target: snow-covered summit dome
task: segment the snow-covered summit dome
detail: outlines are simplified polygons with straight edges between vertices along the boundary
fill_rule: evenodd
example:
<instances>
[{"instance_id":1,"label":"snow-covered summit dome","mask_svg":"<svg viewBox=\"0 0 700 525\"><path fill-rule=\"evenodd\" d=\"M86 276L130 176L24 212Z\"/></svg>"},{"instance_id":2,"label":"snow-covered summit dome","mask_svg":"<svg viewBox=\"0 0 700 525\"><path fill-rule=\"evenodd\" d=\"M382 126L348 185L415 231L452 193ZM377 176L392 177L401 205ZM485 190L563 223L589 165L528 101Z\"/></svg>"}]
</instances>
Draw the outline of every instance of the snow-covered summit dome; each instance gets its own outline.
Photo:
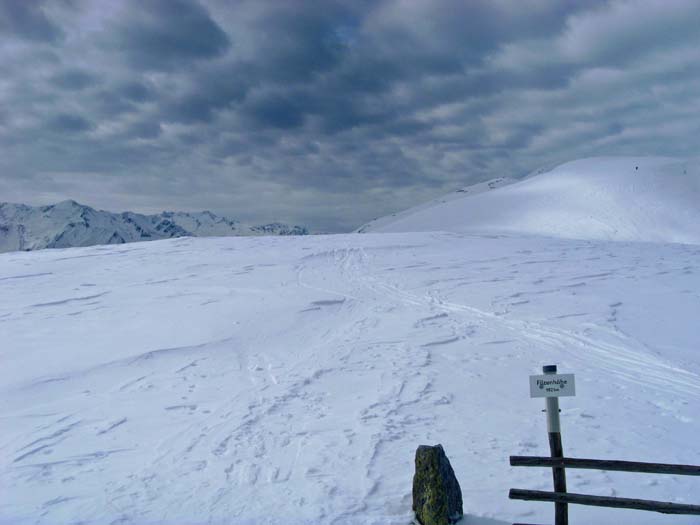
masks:
<instances>
[{"instance_id":1,"label":"snow-covered summit dome","mask_svg":"<svg viewBox=\"0 0 700 525\"><path fill-rule=\"evenodd\" d=\"M598 157L565 163L545 173L536 173L520 180L502 179L463 189L446 197L392 216L373 221L358 231L366 232L442 231L519 233L569 238L689 243L700 244L700 162L680 159L653 157Z\"/></svg>"}]
</instances>

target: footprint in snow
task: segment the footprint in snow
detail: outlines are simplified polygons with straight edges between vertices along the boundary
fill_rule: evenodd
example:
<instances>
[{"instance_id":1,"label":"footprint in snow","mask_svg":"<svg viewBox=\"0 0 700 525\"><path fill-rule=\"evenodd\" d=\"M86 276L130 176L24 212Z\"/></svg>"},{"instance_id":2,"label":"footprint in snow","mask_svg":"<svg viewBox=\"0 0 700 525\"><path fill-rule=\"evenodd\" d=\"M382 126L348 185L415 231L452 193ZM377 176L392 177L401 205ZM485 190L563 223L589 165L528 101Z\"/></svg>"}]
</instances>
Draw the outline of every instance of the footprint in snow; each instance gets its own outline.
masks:
<instances>
[{"instance_id":1,"label":"footprint in snow","mask_svg":"<svg viewBox=\"0 0 700 525\"><path fill-rule=\"evenodd\" d=\"M447 339L430 342L421 345L422 348L436 346L447 345L458 341L461 339L458 337L452 337Z\"/></svg>"},{"instance_id":2,"label":"footprint in snow","mask_svg":"<svg viewBox=\"0 0 700 525\"><path fill-rule=\"evenodd\" d=\"M311 302L310 304L314 306L320 306L318 307L326 306L330 306L343 304L345 301L345 299L340 299L336 300L320 300Z\"/></svg>"},{"instance_id":3,"label":"footprint in snow","mask_svg":"<svg viewBox=\"0 0 700 525\"><path fill-rule=\"evenodd\" d=\"M173 411L184 410L193 411L197 409L197 405L195 404L182 404L180 405L176 405L168 406L164 408L167 411Z\"/></svg>"}]
</instances>

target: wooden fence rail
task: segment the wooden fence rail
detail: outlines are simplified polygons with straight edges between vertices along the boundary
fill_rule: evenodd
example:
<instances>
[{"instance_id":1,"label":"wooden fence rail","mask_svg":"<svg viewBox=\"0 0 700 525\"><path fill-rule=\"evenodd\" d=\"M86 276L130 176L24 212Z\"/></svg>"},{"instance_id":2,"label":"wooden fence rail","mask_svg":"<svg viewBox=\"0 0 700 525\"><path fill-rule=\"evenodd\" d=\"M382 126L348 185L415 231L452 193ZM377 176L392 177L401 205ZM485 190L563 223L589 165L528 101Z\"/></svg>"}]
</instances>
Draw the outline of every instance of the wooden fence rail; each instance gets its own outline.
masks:
<instances>
[{"instance_id":1,"label":"wooden fence rail","mask_svg":"<svg viewBox=\"0 0 700 525\"><path fill-rule=\"evenodd\" d=\"M561 503L567 503L605 507L633 509L670 514L700 515L700 505L692 505L626 498L599 496L570 493L561 493L531 490L511 489L509 495L510 499L514 499L530 501L539 501Z\"/></svg>"},{"instance_id":2,"label":"wooden fence rail","mask_svg":"<svg viewBox=\"0 0 700 525\"><path fill-rule=\"evenodd\" d=\"M600 470L679 475L700 476L700 467L692 465L682 465L611 460L601 460L581 458L572 458L564 457L560 458L527 456L510 456L510 466L541 467L552 467L582 469L593 469Z\"/></svg>"},{"instance_id":3,"label":"wooden fence rail","mask_svg":"<svg viewBox=\"0 0 700 525\"><path fill-rule=\"evenodd\" d=\"M570 493L565 490L557 490L553 492L518 489L510 489L509 498L518 500L552 502L556 505L574 504L604 507L632 509L670 514L700 515L700 505L694 505L627 498L600 496ZM644 473L700 476L700 466L611 460L603 460L580 458L525 456L510 456L510 466L535 467L545 467L559 470L563 473L566 468L588 469ZM557 525L561 522L559 516L555 516ZM564 523L568 522L568 517L564 516Z\"/></svg>"}]
</instances>

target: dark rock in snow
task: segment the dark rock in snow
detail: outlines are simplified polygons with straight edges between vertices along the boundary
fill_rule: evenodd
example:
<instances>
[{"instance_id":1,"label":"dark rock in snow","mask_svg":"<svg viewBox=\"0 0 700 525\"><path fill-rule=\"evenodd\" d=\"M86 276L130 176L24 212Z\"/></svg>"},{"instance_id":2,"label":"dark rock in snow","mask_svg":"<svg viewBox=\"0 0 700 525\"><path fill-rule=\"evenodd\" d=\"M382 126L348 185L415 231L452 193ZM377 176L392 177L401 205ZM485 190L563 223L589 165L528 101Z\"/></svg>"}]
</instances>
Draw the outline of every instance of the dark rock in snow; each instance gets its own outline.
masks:
<instances>
[{"instance_id":1,"label":"dark rock in snow","mask_svg":"<svg viewBox=\"0 0 700 525\"><path fill-rule=\"evenodd\" d=\"M463 514L463 506L461 488L442 446L439 444L435 446L420 445L416 451L415 460L415 474L413 480L413 509L419 522L423 525L447 525L459 521Z\"/></svg>"}]
</instances>

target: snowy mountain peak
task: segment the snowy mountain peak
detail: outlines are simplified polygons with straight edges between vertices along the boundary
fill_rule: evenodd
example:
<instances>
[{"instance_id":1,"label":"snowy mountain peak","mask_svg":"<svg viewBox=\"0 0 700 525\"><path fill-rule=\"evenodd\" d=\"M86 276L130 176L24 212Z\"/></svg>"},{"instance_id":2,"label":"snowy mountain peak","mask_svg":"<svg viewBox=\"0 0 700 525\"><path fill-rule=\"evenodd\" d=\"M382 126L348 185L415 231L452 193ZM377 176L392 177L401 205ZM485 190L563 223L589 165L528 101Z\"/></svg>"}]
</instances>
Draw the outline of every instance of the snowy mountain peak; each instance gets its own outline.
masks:
<instances>
[{"instance_id":1,"label":"snowy mountain peak","mask_svg":"<svg viewBox=\"0 0 700 525\"><path fill-rule=\"evenodd\" d=\"M88 206L82 205L75 201L71 199L67 199L59 202L54 205L46 206L49 208L63 209L78 208L88 208Z\"/></svg>"},{"instance_id":2,"label":"snowy mountain peak","mask_svg":"<svg viewBox=\"0 0 700 525\"><path fill-rule=\"evenodd\" d=\"M700 244L700 163L696 161L657 157L599 157L568 162L548 171L540 170L520 180L498 179L468 187L444 197L395 215L376 220L360 228L358 232L392 232L431 231L516 233L567 238Z\"/></svg>"},{"instance_id":3,"label":"snowy mountain peak","mask_svg":"<svg viewBox=\"0 0 700 525\"><path fill-rule=\"evenodd\" d=\"M145 215L132 212L113 213L95 209L72 200L66 200L52 205L33 207L22 204L0 203L0 252L108 244L118 244L137 241L154 240L185 236L278 235L302 235L308 233L304 227L277 224L273 227L269 225L249 225L217 215L209 211L191 213L168 211L154 215Z\"/></svg>"}]
</instances>

